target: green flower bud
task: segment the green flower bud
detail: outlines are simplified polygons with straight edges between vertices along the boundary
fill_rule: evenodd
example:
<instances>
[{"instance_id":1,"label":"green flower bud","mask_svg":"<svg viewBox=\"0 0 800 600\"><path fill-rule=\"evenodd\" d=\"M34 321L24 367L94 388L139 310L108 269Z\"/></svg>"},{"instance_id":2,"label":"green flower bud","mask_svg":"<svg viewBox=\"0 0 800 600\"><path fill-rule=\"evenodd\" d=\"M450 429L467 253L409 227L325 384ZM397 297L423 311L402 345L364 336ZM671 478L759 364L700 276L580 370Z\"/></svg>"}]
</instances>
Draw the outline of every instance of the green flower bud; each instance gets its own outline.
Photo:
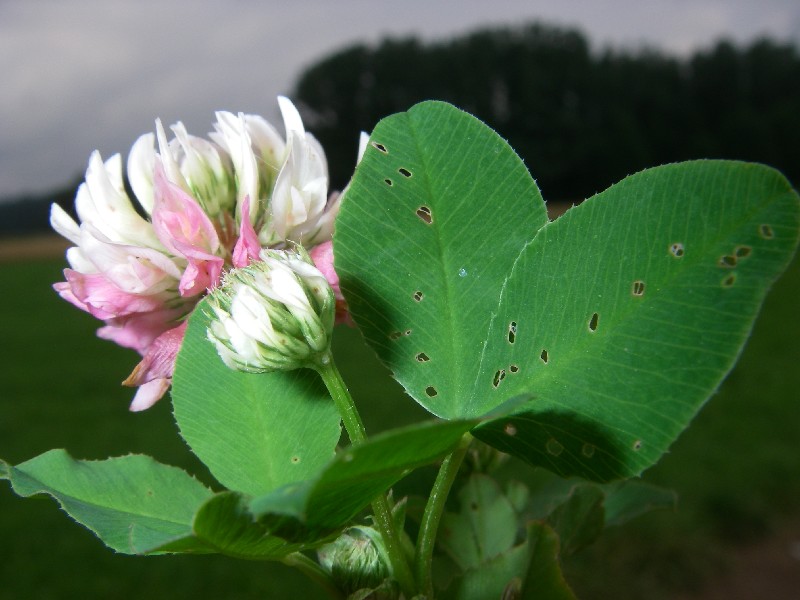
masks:
<instances>
[{"instance_id":1,"label":"green flower bud","mask_svg":"<svg viewBox=\"0 0 800 600\"><path fill-rule=\"evenodd\" d=\"M373 528L365 526L351 527L333 542L321 547L318 551L319 562L324 569L328 571L336 584L351 597L362 597L357 592L373 592L368 597L384 599L397 598L397 591L392 583L386 581L390 576L389 563L380 534Z\"/></svg>"},{"instance_id":2,"label":"green flower bud","mask_svg":"<svg viewBox=\"0 0 800 600\"><path fill-rule=\"evenodd\" d=\"M299 246L292 250L262 250L260 259L243 268L231 270L225 277L223 284L209 295L208 305L212 311L212 320L207 330L207 338L214 343L221 358L229 368L252 373L259 373L276 370L287 370L324 364L329 360L330 341L335 317L335 300L333 292L322 273L313 264L305 251Z\"/></svg>"}]
</instances>

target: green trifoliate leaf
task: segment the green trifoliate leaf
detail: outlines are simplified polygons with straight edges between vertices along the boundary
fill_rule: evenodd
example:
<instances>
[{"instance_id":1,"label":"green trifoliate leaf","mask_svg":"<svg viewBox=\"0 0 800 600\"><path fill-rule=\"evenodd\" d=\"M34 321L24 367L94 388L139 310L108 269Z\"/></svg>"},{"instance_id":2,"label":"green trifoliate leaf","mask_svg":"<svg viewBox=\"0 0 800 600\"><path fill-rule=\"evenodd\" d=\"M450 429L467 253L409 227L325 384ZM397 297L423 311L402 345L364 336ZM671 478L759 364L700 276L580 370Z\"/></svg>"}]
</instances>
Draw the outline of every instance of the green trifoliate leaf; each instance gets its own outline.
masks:
<instances>
[{"instance_id":1,"label":"green trifoliate leaf","mask_svg":"<svg viewBox=\"0 0 800 600\"><path fill-rule=\"evenodd\" d=\"M485 475L472 475L465 482L458 494L460 509L459 513L446 513L442 519L439 540L439 545L462 570L477 569L483 564L511 549L515 542L518 528L517 515L511 503L502 492L497 482Z\"/></svg>"},{"instance_id":2,"label":"green trifoliate leaf","mask_svg":"<svg viewBox=\"0 0 800 600\"><path fill-rule=\"evenodd\" d=\"M293 553L313 548L325 542L326 537L307 532L296 536L304 541L289 542L275 532L281 527L279 522L257 522L248 508L248 498L236 492L223 492L213 497L201 506L195 515L191 532L158 548L157 551L193 553L219 553L241 559L260 560L280 560Z\"/></svg>"},{"instance_id":3,"label":"green trifoliate leaf","mask_svg":"<svg viewBox=\"0 0 800 600\"><path fill-rule=\"evenodd\" d=\"M769 286L785 268L797 246L800 202L786 180L778 172L760 165L721 161L701 161L657 167L629 177L547 225L536 186L512 151L482 123L443 103L424 103L378 124L343 204L334 244L343 288L353 314L374 349L408 391L426 409L448 419L479 415L524 392L534 399L514 417L482 425L474 434L492 446L559 473L602 481L633 476L655 462L683 430L735 362Z\"/></svg>"},{"instance_id":4,"label":"green trifoliate leaf","mask_svg":"<svg viewBox=\"0 0 800 600\"><path fill-rule=\"evenodd\" d=\"M662 488L636 480L628 480L603 486L606 497L604 502L606 527L621 525L636 517L653 510L664 509L676 510L677 502L677 496L676 492Z\"/></svg>"},{"instance_id":5,"label":"green trifoliate leaf","mask_svg":"<svg viewBox=\"0 0 800 600\"><path fill-rule=\"evenodd\" d=\"M544 598L573 598L560 570L560 549L558 536L549 526L537 521L529 521L518 511L511 499L521 501L525 493L513 486L509 489L510 495L503 492L495 481L484 475L471 475L458 495L460 509L458 513L446 513L442 521L438 544L461 571L444 584L441 598L457 600L481 600L485 598L517 597Z\"/></svg>"},{"instance_id":6,"label":"green trifoliate leaf","mask_svg":"<svg viewBox=\"0 0 800 600\"><path fill-rule=\"evenodd\" d=\"M537 600L544 598L551 600L576 600L576 597L566 582L560 564L560 547L558 535L546 523L534 522L528 526L529 566L521 599L526 600Z\"/></svg>"}]
</instances>

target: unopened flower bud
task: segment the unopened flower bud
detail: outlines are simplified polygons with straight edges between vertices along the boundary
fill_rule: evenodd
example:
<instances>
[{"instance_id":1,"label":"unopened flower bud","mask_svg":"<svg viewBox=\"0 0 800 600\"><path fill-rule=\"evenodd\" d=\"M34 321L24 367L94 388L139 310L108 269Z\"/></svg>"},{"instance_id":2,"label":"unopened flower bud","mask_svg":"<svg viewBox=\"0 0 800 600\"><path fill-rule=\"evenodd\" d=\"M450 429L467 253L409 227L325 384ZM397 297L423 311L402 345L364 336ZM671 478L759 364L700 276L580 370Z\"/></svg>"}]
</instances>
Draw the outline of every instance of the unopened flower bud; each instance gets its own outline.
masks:
<instances>
[{"instance_id":1,"label":"unopened flower bud","mask_svg":"<svg viewBox=\"0 0 800 600\"><path fill-rule=\"evenodd\" d=\"M229 368L253 373L309 367L329 361L330 340L335 316L335 300L333 292L322 273L314 267L307 254L300 246L293 250L263 250L257 260L246 267L229 271L221 287L210 293L208 305L214 313L207 331L208 339L214 343L221 358Z\"/></svg>"},{"instance_id":2,"label":"unopened flower bud","mask_svg":"<svg viewBox=\"0 0 800 600\"><path fill-rule=\"evenodd\" d=\"M331 543L321 547L317 552L321 566L330 574L336 584L349 595L360 590L370 590L374 592L370 597L383 599L396 598L398 594L391 581L387 581L391 574L385 549L379 533L369 526L351 527Z\"/></svg>"}]
</instances>

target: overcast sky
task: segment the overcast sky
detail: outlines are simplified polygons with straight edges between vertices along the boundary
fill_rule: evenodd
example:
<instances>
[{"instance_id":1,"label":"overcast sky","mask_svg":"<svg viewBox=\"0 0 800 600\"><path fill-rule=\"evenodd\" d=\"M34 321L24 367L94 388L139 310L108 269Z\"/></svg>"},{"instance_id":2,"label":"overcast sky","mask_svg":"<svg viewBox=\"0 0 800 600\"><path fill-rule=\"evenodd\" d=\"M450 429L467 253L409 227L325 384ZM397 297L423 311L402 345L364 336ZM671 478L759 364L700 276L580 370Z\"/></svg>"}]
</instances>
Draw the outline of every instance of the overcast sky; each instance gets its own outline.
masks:
<instances>
[{"instance_id":1,"label":"overcast sky","mask_svg":"<svg viewBox=\"0 0 800 600\"><path fill-rule=\"evenodd\" d=\"M90 152L98 148L105 158L119 151L125 156L139 134L152 130L156 116L170 124L181 119L193 134L204 135L211 127L215 109L255 112L277 121L276 94L290 94L297 76L307 66L335 50L357 42L376 42L384 37L415 35L426 40L449 38L483 26L516 24L534 20L582 29L596 46L636 47L646 45L681 55L709 45L722 36L745 42L762 35L800 44L800 0L787 0L375 0L227 0L159 1L145 0L0 0L0 198L25 192L40 192L57 187L84 170Z\"/></svg>"}]
</instances>

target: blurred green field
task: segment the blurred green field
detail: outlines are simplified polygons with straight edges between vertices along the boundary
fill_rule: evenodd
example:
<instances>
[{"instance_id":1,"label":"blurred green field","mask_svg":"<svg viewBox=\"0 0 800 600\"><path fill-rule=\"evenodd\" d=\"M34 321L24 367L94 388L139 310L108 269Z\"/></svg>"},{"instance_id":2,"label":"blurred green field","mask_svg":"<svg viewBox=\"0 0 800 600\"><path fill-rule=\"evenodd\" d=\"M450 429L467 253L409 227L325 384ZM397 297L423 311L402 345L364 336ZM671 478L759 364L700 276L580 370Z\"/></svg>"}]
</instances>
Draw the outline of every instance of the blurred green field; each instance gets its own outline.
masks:
<instances>
[{"instance_id":1,"label":"blurred green field","mask_svg":"<svg viewBox=\"0 0 800 600\"><path fill-rule=\"evenodd\" d=\"M788 272L774 288L738 367L663 461L644 475L646 479L680 492L679 512L648 515L608 534L601 543L571 559L566 568L580 596L587 598L667 598L679 591L698 586L724 564L732 546L767 536L800 516L800 457L797 443L800 430L800 321L797 317L800 292L800 261L796 259ZM100 458L134 452L150 454L163 462L184 467L210 483L210 478L179 438L167 399L145 413L131 414L126 409L133 393L119 385L137 361L135 354L93 337L97 322L61 301L49 286L60 278L62 259L0 265L5 294L0 295L2 342L0 349L0 457L14 464L52 448L65 448L78 458ZM90 533L66 518L51 499L19 499L0 482L0 599L110 598L318 598L318 591L300 576L280 565L237 561L223 557L131 557L112 554ZM341 328L335 336L337 361L363 412L368 429L375 431L424 417L424 413L389 379L353 330Z\"/></svg>"}]
</instances>

